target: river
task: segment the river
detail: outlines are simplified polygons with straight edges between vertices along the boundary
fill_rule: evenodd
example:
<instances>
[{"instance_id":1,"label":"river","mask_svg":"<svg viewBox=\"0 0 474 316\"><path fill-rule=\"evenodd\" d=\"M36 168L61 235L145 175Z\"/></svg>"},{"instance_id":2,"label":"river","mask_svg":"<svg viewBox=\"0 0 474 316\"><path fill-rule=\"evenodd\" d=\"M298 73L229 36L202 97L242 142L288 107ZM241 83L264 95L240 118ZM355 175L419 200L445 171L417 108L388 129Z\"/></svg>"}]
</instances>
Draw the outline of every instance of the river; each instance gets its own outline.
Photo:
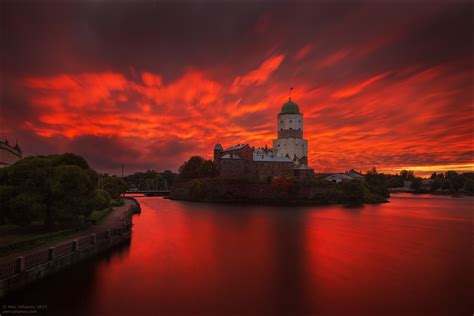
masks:
<instances>
[{"instance_id":1,"label":"river","mask_svg":"<svg viewBox=\"0 0 474 316\"><path fill-rule=\"evenodd\" d=\"M143 213L134 216L131 243L104 256L88 261L39 282L5 299L6 304L47 304L47 315L308 315L384 315L472 315L473 270L472 255L473 227L472 222L474 199L424 195L397 194L391 196L390 203L353 208L339 206L301 207L247 206L182 202L153 197L138 197Z\"/></svg>"}]
</instances>

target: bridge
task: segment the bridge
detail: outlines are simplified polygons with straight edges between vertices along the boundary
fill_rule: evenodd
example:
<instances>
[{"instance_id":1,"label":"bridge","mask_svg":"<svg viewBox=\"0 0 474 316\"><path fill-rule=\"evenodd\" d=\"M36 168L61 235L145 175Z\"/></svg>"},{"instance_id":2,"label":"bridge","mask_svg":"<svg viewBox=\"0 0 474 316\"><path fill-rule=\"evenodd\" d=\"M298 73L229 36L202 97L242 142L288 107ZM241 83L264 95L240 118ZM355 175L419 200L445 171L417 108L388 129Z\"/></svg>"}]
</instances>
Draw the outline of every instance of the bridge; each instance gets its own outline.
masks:
<instances>
[{"instance_id":1,"label":"bridge","mask_svg":"<svg viewBox=\"0 0 474 316\"><path fill-rule=\"evenodd\" d=\"M146 190L134 189L130 189L125 192L125 194L142 194L146 196L169 196L170 194L170 190Z\"/></svg>"}]
</instances>

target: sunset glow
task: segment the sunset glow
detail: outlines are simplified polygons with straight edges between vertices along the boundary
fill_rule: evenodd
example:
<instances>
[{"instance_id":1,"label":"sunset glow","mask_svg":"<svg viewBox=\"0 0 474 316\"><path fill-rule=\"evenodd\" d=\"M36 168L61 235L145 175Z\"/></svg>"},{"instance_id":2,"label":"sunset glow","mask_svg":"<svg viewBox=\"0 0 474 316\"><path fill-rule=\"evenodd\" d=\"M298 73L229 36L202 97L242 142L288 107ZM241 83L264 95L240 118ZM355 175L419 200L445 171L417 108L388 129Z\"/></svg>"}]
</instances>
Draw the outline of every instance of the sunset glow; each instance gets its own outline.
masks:
<instances>
[{"instance_id":1,"label":"sunset glow","mask_svg":"<svg viewBox=\"0 0 474 316\"><path fill-rule=\"evenodd\" d=\"M151 3L126 16L128 4L95 3L89 11L78 11L75 4L65 9L72 16L56 14L46 19L50 11L59 13L58 5L34 11L18 6L10 8L6 4L7 18L2 23L3 32L18 34L26 43L6 36L1 107L1 136L18 140L26 155L71 151L83 155L99 170L118 174L120 164L124 163L128 172L150 168L176 170L191 154L211 158L213 145L218 142L226 146L244 142L259 146L269 145L276 136L276 116L288 96L289 87L295 87L291 98L300 106L305 118L305 138L309 140L309 163L317 172L342 171L354 168L364 171L374 168L392 173L408 168L423 176L436 171L456 170L464 172L473 171L473 85L468 13L461 3L451 5L423 3L391 5L382 3L376 4L319 5L318 11L308 3L295 6L283 3L242 6L229 17L235 5L228 3L201 12L197 4L182 4L182 17L172 23L178 26L165 34L161 27L167 24L166 9L151 8ZM119 35L115 31L120 26L129 28ZM341 25L353 25L349 34ZM75 19L88 20L85 24L74 23ZM330 13L338 19L323 18ZM24 19L32 22L24 26Z\"/></svg>"}]
</instances>

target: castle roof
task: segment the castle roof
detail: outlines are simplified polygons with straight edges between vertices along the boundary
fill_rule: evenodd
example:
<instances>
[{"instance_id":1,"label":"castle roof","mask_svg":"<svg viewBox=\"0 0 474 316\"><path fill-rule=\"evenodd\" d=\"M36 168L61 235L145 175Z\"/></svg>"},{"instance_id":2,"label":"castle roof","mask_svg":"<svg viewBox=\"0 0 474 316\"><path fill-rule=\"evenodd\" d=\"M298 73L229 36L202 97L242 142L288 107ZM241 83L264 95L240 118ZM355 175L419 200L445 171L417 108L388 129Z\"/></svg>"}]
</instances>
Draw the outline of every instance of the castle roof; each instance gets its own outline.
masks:
<instances>
[{"instance_id":1,"label":"castle roof","mask_svg":"<svg viewBox=\"0 0 474 316\"><path fill-rule=\"evenodd\" d=\"M292 101L291 100L291 99L283 105L281 110L280 114L300 114L299 108L297 104Z\"/></svg>"},{"instance_id":2,"label":"castle roof","mask_svg":"<svg viewBox=\"0 0 474 316\"><path fill-rule=\"evenodd\" d=\"M293 162L292 160L285 156L277 156L273 154L273 150L269 149L266 150L262 148L259 148L254 150L253 157L253 161L257 161L264 162L262 161L269 162Z\"/></svg>"},{"instance_id":3,"label":"castle roof","mask_svg":"<svg viewBox=\"0 0 474 316\"><path fill-rule=\"evenodd\" d=\"M240 155L236 154L226 154L222 156L221 159L240 159Z\"/></svg>"},{"instance_id":4,"label":"castle roof","mask_svg":"<svg viewBox=\"0 0 474 316\"><path fill-rule=\"evenodd\" d=\"M238 144L238 145L231 147L228 148L223 151L230 151L240 149L246 146L248 144Z\"/></svg>"}]
</instances>

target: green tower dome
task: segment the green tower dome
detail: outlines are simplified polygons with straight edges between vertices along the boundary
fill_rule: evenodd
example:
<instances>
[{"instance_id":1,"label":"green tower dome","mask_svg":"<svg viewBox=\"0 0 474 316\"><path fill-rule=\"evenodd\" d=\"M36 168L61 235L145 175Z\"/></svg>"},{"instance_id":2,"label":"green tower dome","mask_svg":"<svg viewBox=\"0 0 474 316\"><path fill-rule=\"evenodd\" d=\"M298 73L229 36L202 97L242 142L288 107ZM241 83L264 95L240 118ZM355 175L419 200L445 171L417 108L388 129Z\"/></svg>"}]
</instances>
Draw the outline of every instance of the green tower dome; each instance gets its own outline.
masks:
<instances>
[{"instance_id":1,"label":"green tower dome","mask_svg":"<svg viewBox=\"0 0 474 316\"><path fill-rule=\"evenodd\" d=\"M285 103L282 107L280 115L281 114L300 114L300 113L298 105L290 100L289 101Z\"/></svg>"}]
</instances>

